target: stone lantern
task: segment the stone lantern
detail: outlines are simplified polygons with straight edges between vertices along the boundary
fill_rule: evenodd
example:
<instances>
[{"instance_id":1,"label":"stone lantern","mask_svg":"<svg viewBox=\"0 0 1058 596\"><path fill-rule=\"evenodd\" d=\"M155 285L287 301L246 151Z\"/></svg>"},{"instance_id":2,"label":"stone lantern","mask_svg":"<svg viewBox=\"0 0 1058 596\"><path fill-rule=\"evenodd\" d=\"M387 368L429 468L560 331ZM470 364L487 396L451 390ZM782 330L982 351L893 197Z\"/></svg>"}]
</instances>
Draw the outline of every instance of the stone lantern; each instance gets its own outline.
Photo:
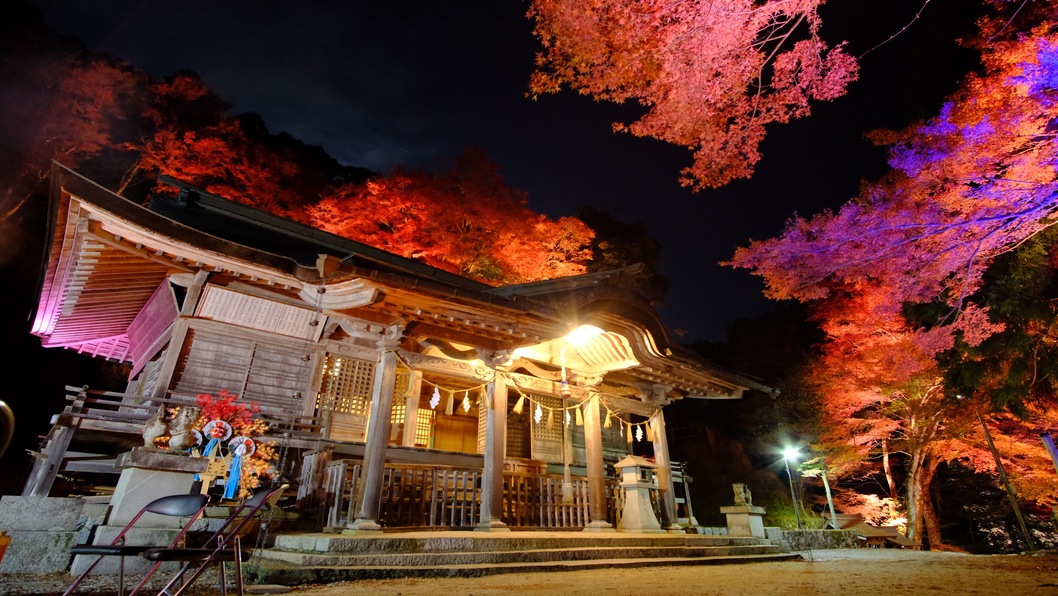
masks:
<instances>
[{"instance_id":1,"label":"stone lantern","mask_svg":"<svg viewBox=\"0 0 1058 596\"><path fill-rule=\"evenodd\" d=\"M649 533L666 533L661 528L650 500L650 490L656 487L653 477L653 471L657 466L644 458L631 455L613 465L622 476L620 485L624 492L624 503L621 520L617 527L617 531Z\"/></svg>"}]
</instances>

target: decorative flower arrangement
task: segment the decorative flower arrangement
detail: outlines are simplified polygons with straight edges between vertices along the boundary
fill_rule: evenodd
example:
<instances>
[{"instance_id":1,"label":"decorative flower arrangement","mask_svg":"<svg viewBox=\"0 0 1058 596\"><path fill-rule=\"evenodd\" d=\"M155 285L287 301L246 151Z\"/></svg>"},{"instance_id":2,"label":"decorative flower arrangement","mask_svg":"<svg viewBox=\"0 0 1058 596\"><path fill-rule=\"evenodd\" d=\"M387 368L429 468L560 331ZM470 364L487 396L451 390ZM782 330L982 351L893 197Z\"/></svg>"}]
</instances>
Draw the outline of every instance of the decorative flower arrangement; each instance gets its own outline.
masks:
<instances>
[{"instance_id":1,"label":"decorative flower arrangement","mask_svg":"<svg viewBox=\"0 0 1058 596\"><path fill-rule=\"evenodd\" d=\"M196 398L196 406L189 406L188 410L199 409L198 417L191 423L191 431L194 435L193 444L190 450L204 457L230 458L230 462L225 485L224 498L245 498L251 495L253 489L260 485L262 479L270 478L276 474L275 466L278 456L274 444L255 440L268 430L268 424L256 416L260 407L254 403L248 404L237 402L238 396L222 389L215 398L212 394L199 394ZM174 421L181 419L181 407L169 410ZM194 413L184 411L185 415Z\"/></svg>"}]
</instances>

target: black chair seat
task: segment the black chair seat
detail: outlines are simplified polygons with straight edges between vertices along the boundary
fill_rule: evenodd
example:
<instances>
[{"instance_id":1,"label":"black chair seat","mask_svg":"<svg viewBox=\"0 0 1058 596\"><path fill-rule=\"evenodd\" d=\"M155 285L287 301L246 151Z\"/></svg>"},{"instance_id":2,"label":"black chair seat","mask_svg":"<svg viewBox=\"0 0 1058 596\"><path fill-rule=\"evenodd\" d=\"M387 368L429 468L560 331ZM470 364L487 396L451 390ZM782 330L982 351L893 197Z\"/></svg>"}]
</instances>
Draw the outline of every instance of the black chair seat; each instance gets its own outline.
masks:
<instances>
[{"instance_id":1,"label":"black chair seat","mask_svg":"<svg viewBox=\"0 0 1058 596\"><path fill-rule=\"evenodd\" d=\"M181 544L192 523L201 517L209 500L208 496L201 494L178 494L160 497L146 504L125 526L109 544L80 544L72 546L70 550L72 555L81 555L96 556L95 560L81 573L67 589L63 596L72 595L84 578L88 576L103 558L109 556L119 557L119 576L117 595L124 595L125 558L129 556L138 556L148 549L163 547L159 544L147 545L124 544L126 535L144 514L149 513L173 517L186 517L187 521L183 523L178 532L168 546L172 547ZM157 562L141 578L141 587L161 564Z\"/></svg>"},{"instance_id":2,"label":"black chair seat","mask_svg":"<svg viewBox=\"0 0 1058 596\"><path fill-rule=\"evenodd\" d=\"M138 555L151 548L157 548L157 545L134 545L81 544L70 547L71 554L78 555L123 556L121 557Z\"/></svg>"},{"instance_id":3,"label":"black chair seat","mask_svg":"<svg viewBox=\"0 0 1058 596\"><path fill-rule=\"evenodd\" d=\"M141 556L158 564L169 561L180 561L184 564L158 594L169 596L182 596L209 567L216 567L221 595L226 594L225 563L230 562L234 564L235 582L238 596L242 596L242 563L249 560L251 553L241 548L242 538L249 530L260 513L273 510L285 490L290 487L287 483L258 493L236 506L222 526L207 540L196 547L177 547L148 549Z\"/></svg>"},{"instance_id":4,"label":"black chair seat","mask_svg":"<svg viewBox=\"0 0 1058 596\"><path fill-rule=\"evenodd\" d=\"M186 547L182 548L148 548L143 551L142 556L150 561L204 561L209 560L230 562L235 560L234 550L226 549L218 551L214 549L204 548ZM240 560L244 562L249 560L250 553L242 550Z\"/></svg>"}]
</instances>

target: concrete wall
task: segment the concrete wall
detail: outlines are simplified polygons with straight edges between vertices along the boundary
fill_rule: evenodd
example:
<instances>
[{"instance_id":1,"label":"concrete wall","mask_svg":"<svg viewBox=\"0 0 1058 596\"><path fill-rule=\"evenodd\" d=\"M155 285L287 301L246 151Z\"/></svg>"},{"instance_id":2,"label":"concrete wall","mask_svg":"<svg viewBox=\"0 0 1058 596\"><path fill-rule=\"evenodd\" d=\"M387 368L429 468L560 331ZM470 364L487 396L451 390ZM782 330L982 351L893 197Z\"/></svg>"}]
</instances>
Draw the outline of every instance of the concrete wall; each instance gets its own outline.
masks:
<instances>
[{"instance_id":1,"label":"concrete wall","mask_svg":"<svg viewBox=\"0 0 1058 596\"><path fill-rule=\"evenodd\" d=\"M31 573L36 574L66 571L70 563L70 547L78 543L90 522L82 515L84 504L81 499L75 498L4 496L0 499L0 530L4 530L12 539L0 564L0 573L9 574Z\"/></svg>"}]
</instances>

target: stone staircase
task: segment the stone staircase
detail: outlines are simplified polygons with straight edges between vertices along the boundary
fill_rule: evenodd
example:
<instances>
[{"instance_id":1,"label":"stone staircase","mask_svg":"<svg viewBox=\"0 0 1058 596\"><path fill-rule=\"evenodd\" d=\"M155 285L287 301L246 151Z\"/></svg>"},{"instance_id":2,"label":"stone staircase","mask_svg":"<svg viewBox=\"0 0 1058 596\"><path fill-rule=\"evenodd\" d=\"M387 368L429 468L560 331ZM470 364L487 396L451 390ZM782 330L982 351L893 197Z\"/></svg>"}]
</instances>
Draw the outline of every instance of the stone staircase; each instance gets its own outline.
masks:
<instances>
[{"instance_id":1,"label":"stone staircase","mask_svg":"<svg viewBox=\"0 0 1058 596\"><path fill-rule=\"evenodd\" d=\"M256 551L244 568L248 579L256 582L288 585L402 577L472 577L504 573L580 570L601 568L679 565L705 565L800 559L799 555L784 552L767 540L757 538L682 534L589 533L581 532L514 532L492 533L455 531L390 533L373 536L316 533L312 534L276 534L273 547Z\"/></svg>"}]
</instances>

